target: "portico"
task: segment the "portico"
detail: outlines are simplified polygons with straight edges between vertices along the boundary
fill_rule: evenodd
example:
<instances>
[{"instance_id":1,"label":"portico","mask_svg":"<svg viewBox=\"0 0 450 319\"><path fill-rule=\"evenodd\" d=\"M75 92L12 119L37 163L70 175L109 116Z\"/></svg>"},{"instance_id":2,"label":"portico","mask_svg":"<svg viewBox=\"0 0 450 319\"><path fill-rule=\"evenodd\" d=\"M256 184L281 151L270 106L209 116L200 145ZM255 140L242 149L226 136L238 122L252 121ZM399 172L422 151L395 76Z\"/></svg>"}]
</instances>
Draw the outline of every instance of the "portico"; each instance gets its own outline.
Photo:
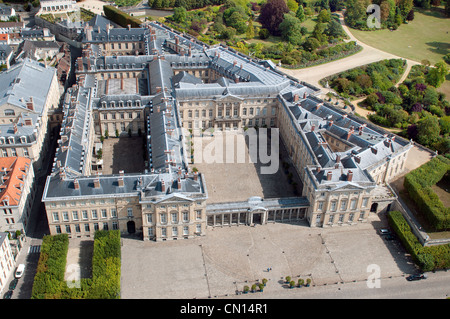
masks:
<instances>
[{"instance_id":1,"label":"portico","mask_svg":"<svg viewBox=\"0 0 450 319\"><path fill-rule=\"evenodd\" d=\"M269 223L282 222L297 222L305 219L305 213L309 203L305 197L299 197L272 199L264 199L260 197L252 197L246 202L220 203L207 205L207 227L250 225L248 226L261 225Z\"/></svg>"}]
</instances>

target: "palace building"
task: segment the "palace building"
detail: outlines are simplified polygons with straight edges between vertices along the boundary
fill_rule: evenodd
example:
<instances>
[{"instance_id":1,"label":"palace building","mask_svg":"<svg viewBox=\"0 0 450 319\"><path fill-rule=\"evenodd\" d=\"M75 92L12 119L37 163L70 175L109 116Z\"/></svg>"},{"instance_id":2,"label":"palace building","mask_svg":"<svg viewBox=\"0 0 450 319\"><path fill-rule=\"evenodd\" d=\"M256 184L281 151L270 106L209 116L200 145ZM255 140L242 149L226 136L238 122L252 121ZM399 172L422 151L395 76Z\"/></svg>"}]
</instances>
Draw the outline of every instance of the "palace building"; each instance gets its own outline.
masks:
<instances>
[{"instance_id":1,"label":"palace building","mask_svg":"<svg viewBox=\"0 0 450 319\"><path fill-rule=\"evenodd\" d=\"M77 84L68 89L63 108L64 116L52 173L47 179L43 197L51 234L67 233L72 237L92 236L94 231L100 229L120 229L122 233L141 233L144 240L173 240L205 235L207 227L230 225L247 225L306 220L311 227L351 225L366 221L370 213L388 209L395 198L386 183L403 171L411 143L333 107L319 98L319 89L293 78L262 62L253 59L222 45L209 46L154 21L141 28L113 28L100 18L86 27L82 55L77 61ZM250 127L277 127L289 157L303 184L301 197L267 198L253 197L244 202L208 204L208 194L204 176L192 168L188 156L187 138L183 129L224 131L244 129ZM112 174L106 172L96 159L99 141L114 135L120 138L143 136L145 151L144 167L141 172L120 171ZM127 160L135 161L134 154L127 154Z\"/></svg>"}]
</instances>

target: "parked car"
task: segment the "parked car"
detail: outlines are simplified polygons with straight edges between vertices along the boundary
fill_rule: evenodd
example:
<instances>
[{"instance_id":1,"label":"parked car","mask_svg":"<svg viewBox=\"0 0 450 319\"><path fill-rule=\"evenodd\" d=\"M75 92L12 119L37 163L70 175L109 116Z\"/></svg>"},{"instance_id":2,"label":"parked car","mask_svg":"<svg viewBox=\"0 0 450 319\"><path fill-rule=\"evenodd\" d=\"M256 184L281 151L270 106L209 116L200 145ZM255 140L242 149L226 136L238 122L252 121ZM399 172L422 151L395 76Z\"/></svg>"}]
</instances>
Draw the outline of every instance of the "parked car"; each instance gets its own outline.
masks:
<instances>
[{"instance_id":1,"label":"parked car","mask_svg":"<svg viewBox=\"0 0 450 319\"><path fill-rule=\"evenodd\" d=\"M3 298L6 299L11 299L13 292L14 291L10 290L9 291L5 293Z\"/></svg>"},{"instance_id":2,"label":"parked car","mask_svg":"<svg viewBox=\"0 0 450 319\"><path fill-rule=\"evenodd\" d=\"M15 278L10 282L9 288L10 290L14 290L16 288L18 281L18 280L19 279Z\"/></svg>"},{"instance_id":3,"label":"parked car","mask_svg":"<svg viewBox=\"0 0 450 319\"><path fill-rule=\"evenodd\" d=\"M19 278L22 277L25 267L25 265L23 264L19 264L19 265L16 270L15 274L15 278Z\"/></svg>"},{"instance_id":4,"label":"parked car","mask_svg":"<svg viewBox=\"0 0 450 319\"><path fill-rule=\"evenodd\" d=\"M387 229L380 229L379 231L381 235L385 235L390 234L390 231Z\"/></svg>"},{"instance_id":5,"label":"parked car","mask_svg":"<svg viewBox=\"0 0 450 319\"><path fill-rule=\"evenodd\" d=\"M405 278L409 281L415 281L425 279L427 279L427 275L425 274L415 274L411 275Z\"/></svg>"}]
</instances>

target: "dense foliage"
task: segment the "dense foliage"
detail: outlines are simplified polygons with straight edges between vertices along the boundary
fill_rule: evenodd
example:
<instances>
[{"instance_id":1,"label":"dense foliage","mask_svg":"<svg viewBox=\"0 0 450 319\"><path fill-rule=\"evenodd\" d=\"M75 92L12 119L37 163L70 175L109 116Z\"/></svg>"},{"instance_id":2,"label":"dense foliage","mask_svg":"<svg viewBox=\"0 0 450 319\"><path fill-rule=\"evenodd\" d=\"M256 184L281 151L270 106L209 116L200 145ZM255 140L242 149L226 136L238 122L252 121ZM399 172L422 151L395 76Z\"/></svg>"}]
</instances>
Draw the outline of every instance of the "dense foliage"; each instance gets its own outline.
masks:
<instances>
[{"instance_id":1,"label":"dense foliage","mask_svg":"<svg viewBox=\"0 0 450 319\"><path fill-rule=\"evenodd\" d=\"M68 237L66 233L54 236L44 236L43 239L37 268L32 291L32 299L53 299L62 297L62 292L65 287L64 277L66 264L66 257L68 249Z\"/></svg>"},{"instance_id":2,"label":"dense foliage","mask_svg":"<svg viewBox=\"0 0 450 319\"><path fill-rule=\"evenodd\" d=\"M439 62L433 67L422 65L413 66L406 80L397 86L394 85L400 78L404 70L404 60L387 60L374 63L329 77L321 81L322 85L328 84L342 96L356 98L365 98L361 105L374 112L367 117L370 121L382 126L403 129L399 134L407 138L412 139L425 146L444 154L450 152L450 115L450 105L444 94L437 91L435 85L440 85L443 81L448 68L444 62Z\"/></svg>"},{"instance_id":3,"label":"dense foliage","mask_svg":"<svg viewBox=\"0 0 450 319\"><path fill-rule=\"evenodd\" d=\"M380 9L380 28L386 28L397 29L400 25L408 20L414 20L413 0L377 0L373 1L367 0L347 0L346 5L345 20L347 25L354 28L362 30L368 30L372 28L368 23L368 15L372 12L367 12L368 5L373 4L379 5Z\"/></svg>"},{"instance_id":4,"label":"dense foliage","mask_svg":"<svg viewBox=\"0 0 450 319\"><path fill-rule=\"evenodd\" d=\"M68 248L68 238L67 234L63 234L44 237L41 252L33 285L32 296L33 299L115 299L120 298L120 276L121 270L120 231L116 230L110 231L96 231L94 238L94 247L92 261L92 278L81 278L80 283L70 288L64 278Z\"/></svg>"},{"instance_id":5,"label":"dense foliage","mask_svg":"<svg viewBox=\"0 0 450 319\"><path fill-rule=\"evenodd\" d=\"M406 175L404 181L404 188L408 191L410 198L414 201L432 229L437 231L441 231L450 229L450 207L445 207L440 199L431 187L441 180L450 169L450 159L441 156L437 156L430 161Z\"/></svg>"},{"instance_id":6,"label":"dense foliage","mask_svg":"<svg viewBox=\"0 0 450 319\"><path fill-rule=\"evenodd\" d=\"M446 269L450 267L450 244L423 247L412 231L409 225L401 213L397 211L390 211L388 215L389 224L398 236L405 248L411 255L415 263L424 271L430 271L440 269Z\"/></svg>"}]
</instances>

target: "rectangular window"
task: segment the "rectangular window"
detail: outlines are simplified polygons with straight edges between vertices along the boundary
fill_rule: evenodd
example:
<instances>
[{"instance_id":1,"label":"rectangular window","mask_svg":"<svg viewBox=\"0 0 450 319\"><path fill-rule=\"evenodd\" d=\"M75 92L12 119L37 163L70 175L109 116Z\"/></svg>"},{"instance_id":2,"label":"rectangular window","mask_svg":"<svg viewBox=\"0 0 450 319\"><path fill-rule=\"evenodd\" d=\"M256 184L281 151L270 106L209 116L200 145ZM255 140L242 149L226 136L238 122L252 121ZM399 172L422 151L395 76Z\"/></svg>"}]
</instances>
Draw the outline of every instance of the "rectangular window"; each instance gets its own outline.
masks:
<instances>
[{"instance_id":1,"label":"rectangular window","mask_svg":"<svg viewBox=\"0 0 450 319\"><path fill-rule=\"evenodd\" d=\"M55 227L56 231L57 234L61 234L61 227L58 225Z\"/></svg>"},{"instance_id":2,"label":"rectangular window","mask_svg":"<svg viewBox=\"0 0 450 319\"><path fill-rule=\"evenodd\" d=\"M118 223L114 221L113 223L112 221L112 228L113 230L117 230L118 228Z\"/></svg>"},{"instance_id":3,"label":"rectangular window","mask_svg":"<svg viewBox=\"0 0 450 319\"><path fill-rule=\"evenodd\" d=\"M365 197L367 198L363 198L362 202L362 206L360 207L367 207L368 203L368 199L370 198Z\"/></svg>"},{"instance_id":4,"label":"rectangular window","mask_svg":"<svg viewBox=\"0 0 450 319\"><path fill-rule=\"evenodd\" d=\"M83 210L82 213L82 218L83 220L87 220L88 218L88 212L85 210Z\"/></svg>"},{"instance_id":5,"label":"rectangular window","mask_svg":"<svg viewBox=\"0 0 450 319\"><path fill-rule=\"evenodd\" d=\"M85 232L89 232L90 231L90 227L89 224L84 224Z\"/></svg>"},{"instance_id":6,"label":"rectangular window","mask_svg":"<svg viewBox=\"0 0 450 319\"><path fill-rule=\"evenodd\" d=\"M183 217L183 222L188 222L189 220L189 216L188 212L184 212L182 213Z\"/></svg>"},{"instance_id":7,"label":"rectangular window","mask_svg":"<svg viewBox=\"0 0 450 319\"><path fill-rule=\"evenodd\" d=\"M154 231L152 227L148 228L148 235L149 237L153 237L154 235Z\"/></svg>"},{"instance_id":8,"label":"rectangular window","mask_svg":"<svg viewBox=\"0 0 450 319\"><path fill-rule=\"evenodd\" d=\"M196 210L196 219L198 220L202 219L202 210Z\"/></svg>"},{"instance_id":9,"label":"rectangular window","mask_svg":"<svg viewBox=\"0 0 450 319\"><path fill-rule=\"evenodd\" d=\"M99 224L98 223L94 223L94 231L95 231L99 230Z\"/></svg>"},{"instance_id":10,"label":"rectangular window","mask_svg":"<svg viewBox=\"0 0 450 319\"><path fill-rule=\"evenodd\" d=\"M352 210L356 209L357 201L356 199L352 199L351 202L350 209Z\"/></svg>"},{"instance_id":11,"label":"rectangular window","mask_svg":"<svg viewBox=\"0 0 450 319\"><path fill-rule=\"evenodd\" d=\"M337 202L336 201L332 201L331 203L330 210L332 211L336 211Z\"/></svg>"},{"instance_id":12,"label":"rectangular window","mask_svg":"<svg viewBox=\"0 0 450 319\"><path fill-rule=\"evenodd\" d=\"M347 200L343 200L342 199L341 204L340 210L342 211L346 210L347 202Z\"/></svg>"},{"instance_id":13,"label":"rectangular window","mask_svg":"<svg viewBox=\"0 0 450 319\"><path fill-rule=\"evenodd\" d=\"M64 211L66 212L61 213L63 214L63 221L69 221L69 217L68 212Z\"/></svg>"},{"instance_id":14,"label":"rectangular window","mask_svg":"<svg viewBox=\"0 0 450 319\"><path fill-rule=\"evenodd\" d=\"M111 208L111 217L116 218L117 218L117 212L115 208Z\"/></svg>"},{"instance_id":15,"label":"rectangular window","mask_svg":"<svg viewBox=\"0 0 450 319\"><path fill-rule=\"evenodd\" d=\"M98 217L97 210L92 210L91 213L92 219L98 219Z\"/></svg>"},{"instance_id":16,"label":"rectangular window","mask_svg":"<svg viewBox=\"0 0 450 319\"><path fill-rule=\"evenodd\" d=\"M109 223L105 222L103 224L103 230L108 230L108 224Z\"/></svg>"},{"instance_id":17,"label":"rectangular window","mask_svg":"<svg viewBox=\"0 0 450 319\"><path fill-rule=\"evenodd\" d=\"M173 227L172 230L172 236L174 236L174 237L178 236L178 227Z\"/></svg>"},{"instance_id":18,"label":"rectangular window","mask_svg":"<svg viewBox=\"0 0 450 319\"><path fill-rule=\"evenodd\" d=\"M78 220L78 211L72 211L72 214L73 220Z\"/></svg>"},{"instance_id":19,"label":"rectangular window","mask_svg":"<svg viewBox=\"0 0 450 319\"><path fill-rule=\"evenodd\" d=\"M152 214L147 214L147 223L152 223L153 222L152 219Z\"/></svg>"},{"instance_id":20,"label":"rectangular window","mask_svg":"<svg viewBox=\"0 0 450 319\"><path fill-rule=\"evenodd\" d=\"M162 213L160 216L160 221L162 224L167 223L167 217L166 213Z\"/></svg>"},{"instance_id":21,"label":"rectangular window","mask_svg":"<svg viewBox=\"0 0 450 319\"><path fill-rule=\"evenodd\" d=\"M53 222L59 222L59 214L56 212L54 212L53 215Z\"/></svg>"},{"instance_id":22,"label":"rectangular window","mask_svg":"<svg viewBox=\"0 0 450 319\"><path fill-rule=\"evenodd\" d=\"M183 235L189 235L189 227L188 226L184 226L183 229Z\"/></svg>"},{"instance_id":23,"label":"rectangular window","mask_svg":"<svg viewBox=\"0 0 450 319\"><path fill-rule=\"evenodd\" d=\"M133 209L131 208L127 208L127 216L129 217L133 217Z\"/></svg>"},{"instance_id":24,"label":"rectangular window","mask_svg":"<svg viewBox=\"0 0 450 319\"><path fill-rule=\"evenodd\" d=\"M167 236L167 232L166 228L161 228L161 235L162 237L166 237Z\"/></svg>"},{"instance_id":25,"label":"rectangular window","mask_svg":"<svg viewBox=\"0 0 450 319\"><path fill-rule=\"evenodd\" d=\"M80 225L79 224L75 224L75 231L78 233L80 233Z\"/></svg>"},{"instance_id":26,"label":"rectangular window","mask_svg":"<svg viewBox=\"0 0 450 319\"><path fill-rule=\"evenodd\" d=\"M101 209L101 217L103 218L107 218L107 210L105 209Z\"/></svg>"},{"instance_id":27,"label":"rectangular window","mask_svg":"<svg viewBox=\"0 0 450 319\"><path fill-rule=\"evenodd\" d=\"M197 233L201 233L201 224L196 224L196 231Z\"/></svg>"},{"instance_id":28,"label":"rectangular window","mask_svg":"<svg viewBox=\"0 0 450 319\"><path fill-rule=\"evenodd\" d=\"M71 233L71 229L70 225L65 225L66 234L67 233L71 234L69 233Z\"/></svg>"},{"instance_id":29,"label":"rectangular window","mask_svg":"<svg viewBox=\"0 0 450 319\"><path fill-rule=\"evenodd\" d=\"M178 223L178 215L177 213L173 213L171 214L172 222L173 223Z\"/></svg>"}]
</instances>

